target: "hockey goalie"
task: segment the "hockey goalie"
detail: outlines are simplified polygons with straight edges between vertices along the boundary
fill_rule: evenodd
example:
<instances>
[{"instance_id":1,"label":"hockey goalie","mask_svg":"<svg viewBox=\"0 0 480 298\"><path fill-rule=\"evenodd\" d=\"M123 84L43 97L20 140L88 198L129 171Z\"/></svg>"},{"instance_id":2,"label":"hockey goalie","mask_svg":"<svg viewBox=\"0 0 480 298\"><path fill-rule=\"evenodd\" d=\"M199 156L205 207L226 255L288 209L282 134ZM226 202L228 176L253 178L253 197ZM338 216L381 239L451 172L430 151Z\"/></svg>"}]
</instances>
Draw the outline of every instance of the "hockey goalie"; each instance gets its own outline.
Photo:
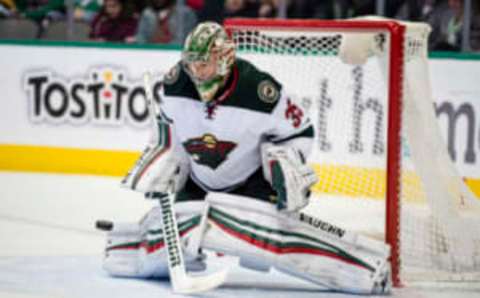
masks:
<instances>
[{"instance_id":1,"label":"hockey goalie","mask_svg":"<svg viewBox=\"0 0 480 298\"><path fill-rule=\"evenodd\" d=\"M311 186L317 182L316 175L306 162L313 138L313 127L303 106L282 87L282 83L245 60L236 57L233 43L220 24L206 22L198 25L187 37L181 59L164 78L163 85L159 92L162 122L155 129L154 136L137 163L122 182L123 186L144 193L149 197L171 191L175 193L175 211L187 271L203 271L209 263L202 252L207 250L238 257L240 266L266 272L271 268L335 291L363 294L387 294L390 290L389 246L384 243L334 226L302 213L302 208L308 205ZM137 223L115 223L108 229L103 268L111 275L142 278L168 276L167 252L164 242L160 207L154 207Z\"/></svg>"}]
</instances>

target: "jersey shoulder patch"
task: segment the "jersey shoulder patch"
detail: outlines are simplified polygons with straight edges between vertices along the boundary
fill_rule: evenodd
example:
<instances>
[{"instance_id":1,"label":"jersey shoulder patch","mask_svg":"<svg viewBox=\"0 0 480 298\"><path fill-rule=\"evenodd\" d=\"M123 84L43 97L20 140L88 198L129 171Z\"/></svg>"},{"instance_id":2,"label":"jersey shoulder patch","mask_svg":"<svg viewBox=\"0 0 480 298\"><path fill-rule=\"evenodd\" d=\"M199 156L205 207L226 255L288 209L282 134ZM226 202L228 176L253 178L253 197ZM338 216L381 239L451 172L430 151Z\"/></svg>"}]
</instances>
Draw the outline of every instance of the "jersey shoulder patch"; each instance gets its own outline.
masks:
<instances>
[{"instance_id":1,"label":"jersey shoulder patch","mask_svg":"<svg viewBox=\"0 0 480 298\"><path fill-rule=\"evenodd\" d=\"M242 59L237 59L236 64L239 73L239 77L237 85L232 95L233 99L231 102L235 105L239 107L253 110L258 112L271 113L276 106L281 95L282 85L274 78L269 74L258 69L251 63Z\"/></svg>"},{"instance_id":2,"label":"jersey shoulder patch","mask_svg":"<svg viewBox=\"0 0 480 298\"><path fill-rule=\"evenodd\" d=\"M173 67L170 70L164 77L164 91L166 96L176 96L186 98L193 100L201 100L195 87L179 62Z\"/></svg>"},{"instance_id":3,"label":"jersey shoulder patch","mask_svg":"<svg viewBox=\"0 0 480 298\"><path fill-rule=\"evenodd\" d=\"M257 91L258 98L263 101L267 103L272 104L276 102L280 97L280 91L271 79L264 79L258 84Z\"/></svg>"}]
</instances>

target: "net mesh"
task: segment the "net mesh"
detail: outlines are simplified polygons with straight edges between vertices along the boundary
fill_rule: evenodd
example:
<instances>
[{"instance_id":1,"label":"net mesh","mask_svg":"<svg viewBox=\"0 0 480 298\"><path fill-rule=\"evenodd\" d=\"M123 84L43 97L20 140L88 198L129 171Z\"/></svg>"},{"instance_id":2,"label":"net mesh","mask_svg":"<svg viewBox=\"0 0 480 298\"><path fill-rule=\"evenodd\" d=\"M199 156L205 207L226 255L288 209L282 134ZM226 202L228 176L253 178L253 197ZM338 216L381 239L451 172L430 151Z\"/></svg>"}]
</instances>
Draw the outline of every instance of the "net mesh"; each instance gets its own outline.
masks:
<instances>
[{"instance_id":1,"label":"net mesh","mask_svg":"<svg viewBox=\"0 0 480 298\"><path fill-rule=\"evenodd\" d=\"M384 237L385 208L376 208L370 216L368 225L359 224L362 213L371 210L372 205L384 206L386 194L387 160L387 129L389 102L389 87L388 82L391 33L384 29L359 30L351 21L351 28L333 29L290 27L286 24L281 27L246 25L228 27L236 46L238 55L250 61L259 68L272 74L281 82L288 93L295 97L309 110L316 129L314 148L310 160L319 177L319 182L312 188L317 194L321 194L324 206L330 206L331 202L338 201L349 209L343 219L337 212L333 218L327 210L316 209L317 216L323 216L334 222L379 238ZM445 152L443 143L437 127L428 86L426 43L429 31L427 26L410 24L407 28L404 43L405 76L402 103L405 107L402 119L400 189L401 225L398 229L400 264L399 270L403 282L420 280L451 279L463 280L480 279L480 228L478 203L462 182ZM368 37L367 60L360 65L345 64L340 57L347 40L354 40L361 35ZM438 190L431 191L441 180L445 185L440 198ZM462 228L472 234L466 237L454 237ZM466 210L474 215L468 218L460 213ZM351 208L356 208L353 218Z\"/></svg>"}]
</instances>

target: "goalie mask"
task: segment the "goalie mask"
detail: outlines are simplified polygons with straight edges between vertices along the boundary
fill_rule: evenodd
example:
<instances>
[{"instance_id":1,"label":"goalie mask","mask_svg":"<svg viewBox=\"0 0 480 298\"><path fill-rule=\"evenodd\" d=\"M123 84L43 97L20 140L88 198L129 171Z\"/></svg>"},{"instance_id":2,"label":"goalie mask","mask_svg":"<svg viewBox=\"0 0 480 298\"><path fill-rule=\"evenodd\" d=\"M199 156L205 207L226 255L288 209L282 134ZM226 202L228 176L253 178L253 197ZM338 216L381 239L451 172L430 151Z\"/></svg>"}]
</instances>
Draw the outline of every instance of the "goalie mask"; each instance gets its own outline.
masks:
<instances>
[{"instance_id":1,"label":"goalie mask","mask_svg":"<svg viewBox=\"0 0 480 298\"><path fill-rule=\"evenodd\" d=\"M221 25L213 22L205 22L199 24L187 37L182 54L182 63L185 70L195 84L197 90L203 101L210 101L214 97L216 93L225 83L234 62L235 54L234 45Z\"/></svg>"}]
</instances>

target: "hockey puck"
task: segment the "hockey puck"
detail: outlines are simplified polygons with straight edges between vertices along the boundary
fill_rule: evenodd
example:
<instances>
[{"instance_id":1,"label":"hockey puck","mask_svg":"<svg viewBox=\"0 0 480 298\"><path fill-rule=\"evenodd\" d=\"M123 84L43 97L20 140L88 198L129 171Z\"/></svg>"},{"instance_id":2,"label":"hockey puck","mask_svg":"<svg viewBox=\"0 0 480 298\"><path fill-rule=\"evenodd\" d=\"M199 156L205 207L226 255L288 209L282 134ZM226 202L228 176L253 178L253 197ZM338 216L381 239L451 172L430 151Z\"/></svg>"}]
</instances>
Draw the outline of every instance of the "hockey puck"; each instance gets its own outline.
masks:
<instances>
[{"instance_id":1,"label":"hockey puck","mask_svg":"<svg viewBox=\"0 0 480 298\"><path fill-rule=\"evenodd\" d=\"M111 231L113 228L113 222L112 222L108 220L97 220L95 224L95 227L100 230L105 231Z\"/></svg>"}]
</instances>

